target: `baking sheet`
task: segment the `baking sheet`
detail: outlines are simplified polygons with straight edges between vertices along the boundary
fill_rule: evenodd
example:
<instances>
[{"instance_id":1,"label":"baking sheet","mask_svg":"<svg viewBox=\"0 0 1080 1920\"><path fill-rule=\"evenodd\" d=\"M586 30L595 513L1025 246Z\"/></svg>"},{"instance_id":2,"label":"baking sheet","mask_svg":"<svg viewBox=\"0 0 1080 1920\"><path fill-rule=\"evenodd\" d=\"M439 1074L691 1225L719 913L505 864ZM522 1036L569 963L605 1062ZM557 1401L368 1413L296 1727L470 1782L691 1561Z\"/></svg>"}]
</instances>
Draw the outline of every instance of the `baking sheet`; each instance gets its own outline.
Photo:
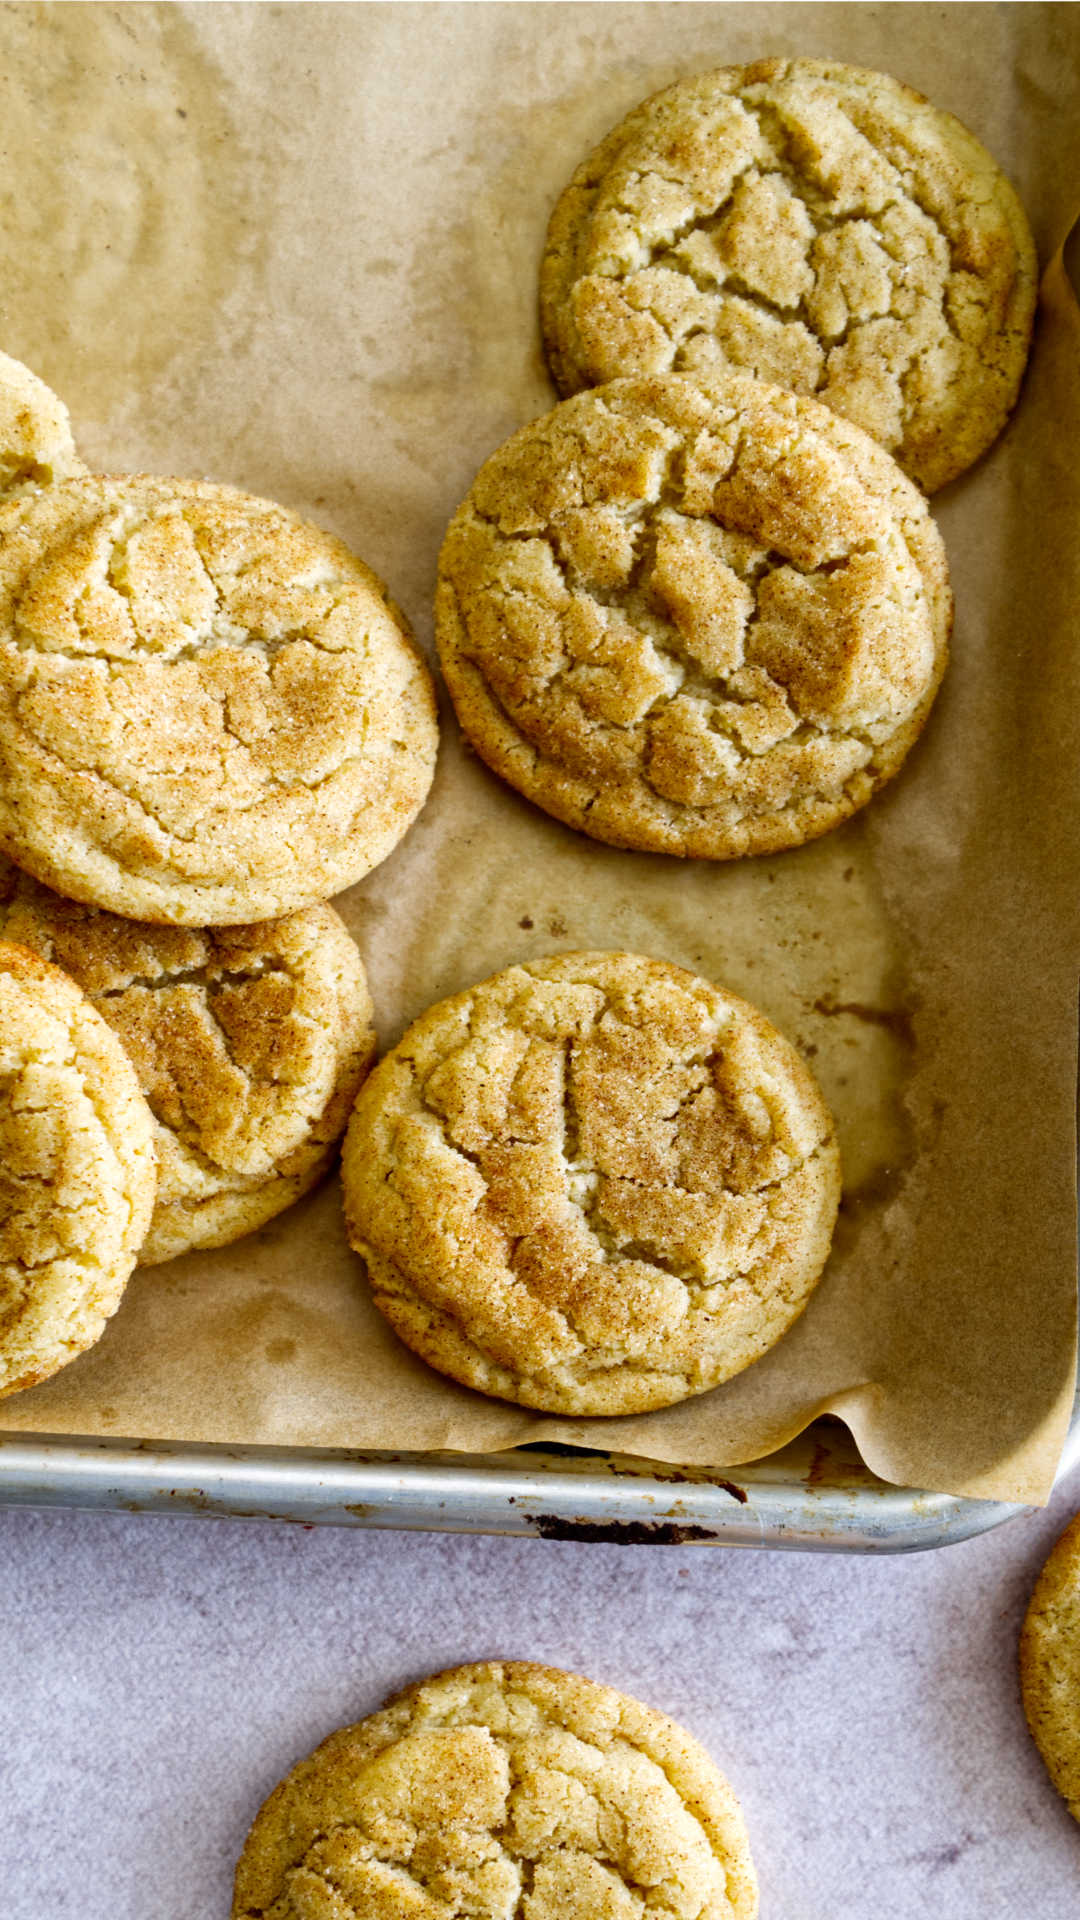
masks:
<instances>
[{"instance_id":1,"label":"baking sheet","mask_svg":"<svg viewBox=\"0 0 1080 1920\"><path fill-rule=\"evenodd\" d=\"M925 736L898 782L841 831L794 853L723 867L605 849L548 820L506 789L464 749L449 714L432 801L392 858L338 903L364 954L385 1045L429 1002L516 960L587 946L620 946L688 965L754 1000L810 1057L839 1123L846 1194L831 1263L806 1315L773 1353L723 1389L640 1420L553 1421L446 1383L403 1349L375 1313L343 1235L335 1182L249 1240L136 1275L102 1343L48 1384L4 1403L7 1429L292 1445L492 1450L550 1437L675 1462L734 1464L779 1446L823 1409L843 1415L876 1473L900 1483L1011 1500L1045 1499L1072 1404L1075 1307L1074 1115L1080 914L1074 886L1080 716L1075 609L1080 588L1080 328L1060 286L1046 309L1019 413L990 456L935 500L958 597L953 663ZM430 647L433 575L441 532L483 458L509 431L552 404L535 321L536 270L550 208L577 161L633 102L685 72L769 53L812 53L888 69L960 115L993 150L1023 195L1045 260L1064 236L1079 170L1077 11L1070 6L213 5L7 7L3 15L6 208L0 228L0 345L35 367L69 402L80 450L95 467L207 474L283 500L338 532L384 576Z\"/></svg>"}]
</instances>

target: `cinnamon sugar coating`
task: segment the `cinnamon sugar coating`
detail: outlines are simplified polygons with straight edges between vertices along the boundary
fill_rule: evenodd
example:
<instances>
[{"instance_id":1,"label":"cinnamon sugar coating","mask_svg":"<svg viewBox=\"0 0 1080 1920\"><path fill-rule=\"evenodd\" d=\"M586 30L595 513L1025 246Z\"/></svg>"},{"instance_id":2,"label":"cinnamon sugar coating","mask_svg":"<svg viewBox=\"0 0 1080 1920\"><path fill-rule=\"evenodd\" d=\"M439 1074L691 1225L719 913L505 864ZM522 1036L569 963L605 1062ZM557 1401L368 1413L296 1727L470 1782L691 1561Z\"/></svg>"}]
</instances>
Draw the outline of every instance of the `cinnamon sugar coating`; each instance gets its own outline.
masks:
<instances>
[{"instance_id":1,"label":"cinnamon sugar coating","mask_svg":"<svg viewBox=\"0 0 1080 1920\"><path fill-rule=\"evenodd\" d=\"M746 1367L777 1341L803 1309L827 1258L839 1194L839 1157L829 1114L812 1077L793 1048L746 1002L675 966L620 953L583 953L517 966L428 1010L381 1063L361 1092L343 1150L346 1220L351 1244L366 1260L375 1302L403 1339L437 1369L482 1392L552 1412L580 1415L639 1413L702 1392Z\"/></svg>"},{"instance_id":2,"label":"cinnamon sugar coating","mask_svg":"<svg viewBox=\"0 0 1080 1920\"><path fill-rule=\"evenodd\" d=\"M67 408L39 377L20 362L0 352L0 500L39 489L86 471L75 451Z\"/></svg>"},{"instance_id":3,"label":"cinnamon sugar coating","mask_svg":"<svg viewBox=\"0 0 1080 1920\"><path fill-rule=\"evenodd\" d=\"M359 1087L376 1054L372 1007L357 947L335 911L325 903L273 921L229 929L169 928L131 921L63 899L0 858L0 937L20 943L66 970L123 1043L154 1116L159 1172L154 1213L138 1261L149 1266L197 1247L223 1246L262 1225L310 1190L332 1163Z\"/></svg>"},{"instance_id":4,"label":"cinnamon sugar coating","mask_svg":"<svg viewBox=\"0 0 1080 1920\"><path fill-rule=\"evenodd\" d=\"M820 400L870 433L930 493L970 465L996 437L1017 397L1031 335L1037 287L1035 247L1019 200L991 156L960 122L886 75L829 61L776 59L704 73L670 87L635 108L579 168L553 213L540 283L544 331L555 380L564 395L623 376L736 367Z\"/></svg>"},{"instance_id":5,"label":"cinnamon sugar coating","mask_svg":"<svg viewBox=\"0 0 1080 1920\"><path fill-rule=\"evenodd\" d=\"M457 1668L413 1686L366 1720L333 1734L274 1790L256 1818L236 1871L232 1920L569 1920L632 1920L646 1910L678 1920L754 1920L759 1902L744 1823L732 1790L702 1747L669 1718L612 1689L554 1669L520 1662L492 1662Z\"/></svg>"},{"instance_id":6,"label":"cinnamon sugar coating","mask_svg":"<svg viewBox=\"0 0 1080 1920\"><path fill-rule=\"evenodd\" d=\"M925 721L946 664L952 607L943 547L920 492L868 436L821 405L746 376L731 374L696 383L679 377L619 381L577 396L515 434L484 466L445 536L435 612L442 665L462 726L487 763L537 805L594 837L624 847L722 859L796 846L844 820L895 774Z\"/></svg>"},{"instance_id":7,"label":"cinnamon sugar coating","mask_svg":"<svg viewBox=\"0 0 1080 1920\"><path fill-rule=\"evenodd\" d=\"M23 948L3 941L0 945L0 1396L39 1384L95 1342L117 1308L150 1219L156 1179L152 1118L120 1042L68 976Z\"/></svg>"},{"instance_id":8,"label":"cinnamon sugar coating","mask_svg":"<svg viewBox=\"0 0 1080 1920\"><path fill-rule=\"evenodd\" d=\"M174 479L93 477L64 483L0 509L0 847L38 879L71 897L137 919L192 926L239 924L270 918L334 894L361 877L395 846L423 802L432 776L438 734L431 678L377 578L341 542L285 509L226 487Z\"/></svg>"}]
</instances>

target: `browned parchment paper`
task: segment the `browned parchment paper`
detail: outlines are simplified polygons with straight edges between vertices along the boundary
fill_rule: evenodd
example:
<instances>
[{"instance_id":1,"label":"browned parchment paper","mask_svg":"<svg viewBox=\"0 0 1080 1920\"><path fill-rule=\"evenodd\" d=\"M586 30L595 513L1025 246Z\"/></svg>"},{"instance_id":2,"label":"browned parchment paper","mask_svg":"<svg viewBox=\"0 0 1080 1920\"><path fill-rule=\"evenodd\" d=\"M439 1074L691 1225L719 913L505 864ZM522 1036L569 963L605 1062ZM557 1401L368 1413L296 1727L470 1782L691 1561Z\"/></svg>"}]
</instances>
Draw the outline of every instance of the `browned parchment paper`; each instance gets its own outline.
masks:
<instances>
[{"instance_id":1,"label":"browned parchment paper","mask_svg":"<svg viewBox=\"0 0 1080 1920\"><path fill-rule=\"evenodd\" d=\"M518 959L585 946L616 946L672 959L745 993L810 1055L839 1121L847 1186L832 1261L806 1316L772 1354L723 1389L637 1420L563 1422L484 1399L439 1378L400 1347L369 1304L362 1269L345 1247L336 1182L247 1241L136 1275L101 1344L48 1384L4 1403L7 1429L263 1443L488 1450L549 1436L681 1462L734 1463L775 1448L822 1409L842 1414L877 1472L910 1485L1021 1500L1045 1498L1071 1404L1074 1372L1076 1003L1080 924L1076 842L1080 803L1080 329L1060 273L1051 280L1023 402L1002 443L937 500L959 607L952 666L925 738L897 783L847 828L792 854L720 867L613 851L559 827L498 784L462 746L449 714L432 801L397 853L339 904L364 953L385 1045L428 1003ZM485 455L515 427L552 404L535 321L536 272L549 210L577 161L635 101L686 72L775 53L810 53L887 69L956 113L991 147L1021 192L1048 261L1080 200L1080 12L1071 6L645 5L84 5L4 7L0 345L36 368L69 402L81 451L95 466L208 475L282 500L337 531L386 577L428 645L435 562L443 528Z\"/></svg>"}]
</instances>

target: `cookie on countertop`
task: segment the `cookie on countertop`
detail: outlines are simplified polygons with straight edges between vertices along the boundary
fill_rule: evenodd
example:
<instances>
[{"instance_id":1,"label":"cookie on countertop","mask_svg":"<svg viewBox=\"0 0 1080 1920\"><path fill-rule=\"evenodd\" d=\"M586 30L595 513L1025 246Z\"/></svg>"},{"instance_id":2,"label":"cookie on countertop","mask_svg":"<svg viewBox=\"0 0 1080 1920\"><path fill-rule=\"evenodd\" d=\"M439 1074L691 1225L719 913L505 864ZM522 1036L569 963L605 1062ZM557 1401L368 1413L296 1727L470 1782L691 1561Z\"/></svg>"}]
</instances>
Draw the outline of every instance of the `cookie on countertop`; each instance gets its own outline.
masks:
<instances>
[{"instance_id":1,"label":"cookie on countertop","mask_svg":"<svg viewBox=\"0 0 1080 1920\"><path fill-rule=\"evenodd\" d=\"M330 1166L359 1088L376 1054L371 1001L358 951L338 915L325 903L270 922L220 930L159 927L68 902L0 858L0 937L30 948L71 975L124 1045L154 1116L159 1175L155 1208L138 1262L148 1266L198 1247L223 1246L262 1225L308 1191Z\"/></svg>"},{"instance_id":2,"label":"cookie on countertop","mask_svg":"<svg viewBox=\"0 0 1080 1920\"><path fill-rule=\"evenodd\" d=\"M553 213L540 281L544 332L555 381L564 395L623 376L735 366L822 401L869 432L930 493L967 468L995 439L1017 397L1032 331L1038 266L1028 223L1016 194L988 152L960 122L886 74L803 57L722 68L680 82L638 105L578 169Z\"/></svg>"},{"instance_id":3,"label":"cookie on countertop","mask_svg":"<svg viewBox=\"0 0 1080 1920\"><path fill-rule=\"evenodd\" d=\"M840 1190L839 1152L821 1092L793 1047L747 1002L674 965L621 953L578 953L515 966L423 1013L368 1079L348 1128L342 1164L349 1241L366 1261L376 1304L403 1340L436 1369L481 1392L556 1414L621 1416L669 1405L726 1381L772 1347L802 1311L827 1259Z\"/></svg>"},{"instance_id":4,"label":"cookie on countertop","mask_svg":"<svg viewBox=\"0 0 1080 1920\"><path fill-rule=\"evenodd\" d=\"M1075 1818L1080 1820L1080 1518L1078 1514L1056 1543L1041 1572L1024 1621L1020 1641L1020 1670L1024 1708L1030 1730L1054 1783Z\"/></svg>"},{"instance_id":5,"label":"cookie on countertop","mask_svg":"<svg viewBox=\"0 0 1080 1920\"><path fill-rule=\"evenodd\" d=\"M133 1068L118 1040L71 979L26 949L0 942L0 1396L39 1384L98 1340L118 1306L151 1216L156 1178L152 1116L140 1093Z\"/></svg>"},{"instance_id":6,"label":"cookie on countertop","mask_svg":"<svg viewBox=\"0 0 1080 1920\"><path fill-rule=\"evenodd\" d=\"M385 857L403 835L428 793L438 742L432 679L376 576L337 539L282 507L226 487L186 480L104 476L73 480L0 508L0 847L34 876L61 893L134 919L200 927L272 919L345 889Z\"/></svg>"},{"instance_id":7,"label":"cookie on countertop","mask_svg":"<svg viewBox=\"0 0 1080 1920\"><path fill-rule=\"evenodd\" d=\"M631 1920L647 1908L689 1920L754 1920L759 1903L746 1829L734 1793L705 1750L672 1719L613 1689L555 1669L524 1662L485 1662L450 1670L408 1688L375 1714L332 1735L277 1786L257 1815L236 1870L232 1920L359 1920L376 1915L385 1920Z\"/></svg>"},{"instance_id":8,"label":"cookie on countertop","mask_svg":"<svg viewBox=\"0 0 1080 1920\"><path fill-rule=\"evenodd\" d=\"M580 394L519 431L487 461L447 532L440 559L435 621L444 673L463 729L488 765L535 804L569 825L616 846L721 860L796 846L842 822L896 773L925 721L946 665L952 608L943 544L919 490L866 434L821 405L744 374L693 381L678 376L618 382Z\"/></svg>"},{"instance_id":9,"label":"cookie on countertop","mask_svg":"<svg viewBox=\"0 0 1080 1920\"><path fill-rule=\"evenodd\" d=\"M85 468L75 452L67 407L38 376L20 362L0 352L0 501L85 473Z\"/></svg>"}]
</instances>

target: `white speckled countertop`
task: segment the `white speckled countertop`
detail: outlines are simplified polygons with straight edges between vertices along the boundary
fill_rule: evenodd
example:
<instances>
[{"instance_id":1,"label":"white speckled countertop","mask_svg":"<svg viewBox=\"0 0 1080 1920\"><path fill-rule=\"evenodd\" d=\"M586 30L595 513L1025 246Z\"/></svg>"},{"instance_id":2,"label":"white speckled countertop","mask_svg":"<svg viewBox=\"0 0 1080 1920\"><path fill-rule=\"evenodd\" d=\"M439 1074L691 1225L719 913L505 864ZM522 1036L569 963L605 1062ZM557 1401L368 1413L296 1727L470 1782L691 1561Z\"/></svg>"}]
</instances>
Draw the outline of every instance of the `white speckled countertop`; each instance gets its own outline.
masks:
<instances>
[{"instance_id":1,"label":"white speckled countertop","mask_svg":"<svg viewBox=\"0 0 1080 1920\"><path fill-rule=\"evenodd\" d=\"M762 1890L761 1920L906 1920L927 1912L953 1920L1075 1920L1080 1884L1080 1832L1050 1784L1026 1730L1019 1700L1014 1647L1029 1591L1051 1543L1080 1502L1080 1475L1073 1475L1048 1506L964 1545L904 1558L867 1558L296 1529L253 1523L11 1510L0 1512L0 1770L0 1907L5 1919L225 1920L233 1864L258 1803L284 1771L336 1726L363 1715L405 1682L455 1662L496 1655L533 1658L577 1670L639 1696L686 1724L728 1774L744 1806Z\"/></svg>"}]
</instances>

